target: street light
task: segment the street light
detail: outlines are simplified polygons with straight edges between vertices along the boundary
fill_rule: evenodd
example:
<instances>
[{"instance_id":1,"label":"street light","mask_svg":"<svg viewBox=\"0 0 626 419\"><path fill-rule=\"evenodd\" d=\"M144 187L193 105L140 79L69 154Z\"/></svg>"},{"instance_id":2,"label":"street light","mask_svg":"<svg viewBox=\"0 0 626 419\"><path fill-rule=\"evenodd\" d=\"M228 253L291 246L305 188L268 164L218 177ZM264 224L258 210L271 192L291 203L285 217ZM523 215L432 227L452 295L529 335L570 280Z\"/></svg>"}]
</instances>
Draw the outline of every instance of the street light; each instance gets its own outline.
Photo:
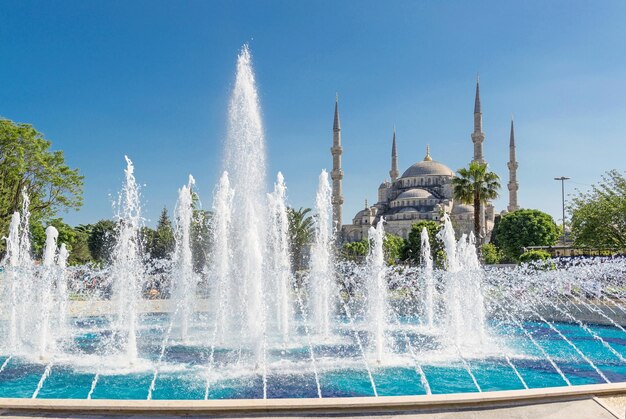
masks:
<instances>
[{"instance_id":1,"label":"street light","mask_svg":"<svg viewBox=\"0 0 626 419\"><path fill-rule=\"evenodd\" d=\"M571 179L570 177L562 176L560 177L555 177L554 180L561 181L562 187L562 214L563 218L562 219L563 230L563 234L562 241L564 246L565 242L565 209L564 188L564 181L567 180Z\"/></svg>"}]
</instances>

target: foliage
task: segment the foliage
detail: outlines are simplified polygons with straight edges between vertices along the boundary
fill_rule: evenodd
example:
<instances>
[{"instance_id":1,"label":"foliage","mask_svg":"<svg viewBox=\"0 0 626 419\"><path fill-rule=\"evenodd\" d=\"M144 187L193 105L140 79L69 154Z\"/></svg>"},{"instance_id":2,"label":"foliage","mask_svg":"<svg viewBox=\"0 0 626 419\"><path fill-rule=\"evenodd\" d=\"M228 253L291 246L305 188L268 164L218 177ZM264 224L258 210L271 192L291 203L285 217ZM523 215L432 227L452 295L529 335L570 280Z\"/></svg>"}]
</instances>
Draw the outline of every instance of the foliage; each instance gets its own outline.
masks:
<instances>
[{"instance_id":1,"label":"foliage","mask_svg":"<svg viewBox=\"0 0 626 419\"><path fill-rule=\"evenodd\" d=\"M504 256L509 259L517 262L525 247L532 246L550 246L557 243L559 236L559 231L553 219L550 215L538 210L524 209L503 215L497 228L493 230L492 237L495 236Z\"/></svg>"},{"instance_id":2,"label":"foliage","mask_svg":"<svg viewBox=\"0 0 626 419\"><path fill-rule=\"evenodd\" d=\"M89 236L86 232L75 229L75 240L73 244L69 255L68 264L73 265L81 265L86 264L92 261L91 252L90 254L88 243Z\"/></svg>"},{"instance_id":3,"label":"foliage","mask_svg":"<svg viewBox=\"0 0 626 419\"><path fill-rule=\"evenodd\" d=\"M437 233L441 230L442 226L440 223L430 220L424 220L413 224L410 232L402 250L402 259L410 261L417 264L421 264L421 232L425 227L427 231L431 248L431 255L436 266L442 267L445 260L444 243L437 237Z\"/></svg>"},{"instance_id":4,"label":"foliage","mask_svg":"<svg viewBox=\"0 0 626 419\"><path fill-rule=\"evenodd\" d=\"M302 207L297 210L293 208L288 208L288 213L289 235L292 252L292 267L294 271L299 271L305 268L305 254L307 246L311 243L314 235L314 218L310 215L311 209Z\"/></svg>"},{"instance_id":5,"label":"foliage","mask_svg":"<svg viewBox=\"0 0 626 419\"><path fill-rule=\"evenodd\" d=\"M488 171L488 167L486 163L471 162L468 168L462 168L457 171L458 175L452 179L453 192L454 198L465 204L470 204L474 206L474 234L478 243L481 243L480 207L489 201L497 198L500 187L499 178L497 174Z\"/></svg>"},{"instance_id":6,"label":"foliage","mask_svg":"<svg viewBox=\"0 0 626 419\"><path fill-rule=\"evenodd\" d=\"M169 259L174 250L175 244L174 233L171 221L168 215L167 209L164 206L155 230L148 229L144 230L144 245L147 252L152 259Z\"/></svg>"},{"instance_id":7,"label":"foliage","mask_svg":"<svg viewBox=\"0 0 626 419\"><path fill-rule=\"evenodd\" d=\"M358 262L363 260L367 255L369 251L369 239L361 239L363 240L353 242L345 243L342 245L340 254L341 258L349 261Z\"/></svg>"},{"instance_id":8,"label":"foliage","mask_svg":"<svg viewBox=\"0 0 626 419\"><path fill-rule=\"evenodd\" d=\"M396 235L386 233L383 242L383 249L387 265L393 265L396 261L400 259L405 243L404 239ZM363 239L358 242L344 243L341 249L341 257L347 260L354 261L361 261L365 259L370 249L370 239Z\"/></svg>"},{"instance_id":9,"label":"foliage","mask_svg":"<svg viewBox=\"0 0 626 419\"><path fill-rule=\"evenodd\" d=\"M487 243L482 246L481 249L482 258L486 264L496 264L500 263L503 259L503 255L501 250L496 247L493 243Z\"/></svg>"},{"instance_id":10,"label":"foliage","mask_svg":"<svg viewBox=\"0 0 626 419\"><path fill-rule=\"evenodd\" d=\"M383 242L384 253L388 264L394 264L397 260L401 259L402 254L405 244L405 240L401 237L390 233L386 233Z\"/></svg>"},{"instance_id":11,"label":"foliage","mask_svg":"<svg viewBox=\"0 0 626 419\"><path fill-rule=\"evenodd\" d=\"M114 248L116 240L116 223L111 220L100 220L91 227L87 242L89 250L94 261L101 264L110 262L112 258L112 252Z\"/></svg>"},{"instance_id":12,"label":"foliage","mask_svg":"<svg viewBox=\"0 0 626 419\"><path fill-rule=\"evenodd\" d=\"M41 258L46 239L46 235L45 231L48 226L52 226L56 228L59 234L57 241L57 245L60 246L63 242L71 253L72 250L76 241L76 233L72 227L65 223L59 218L51 220L45 224L39 221L32 221L30 227L32 251L35 258Z\"/></svg>"},{"instance_id":13,"label":"foliage","mask_svg":"<svg viewBox=\"0 0 626 419\"><path fill-rule=\"evenodd\" d=\"M525 263L539 261L545 261L551 258L549 253L543 250L530 250L520 255L518 259L520 263Z\"/></svg>"},{"instance_id":14,"label":"foliage","mask_svg":"<svg viewBox=\"0 0 626 419\"><path fill-rule=\"evenodd\" d=\"M626 249L626 178L615 169L606 173L599 184L592 186L591 190L585 193L580 192L571 201L569 208L571 215L571 232L576 246L620 250Z\"/></svg>"},{"instance_id":15,"label":"foliage","mask_svg":"<svg viewBox=\"0 0 626 419\"><path fill-rule=\"evenodd\" d=\"M62 151L50 151L51 142L47 140L33 126L26 124L20 124L4 119L0 119L0 232L6 232L12 214L21 209L22 201L22 190L26 191L30 199L30 205L31 219L35 222L53 217L61 210L78 209L82 204L83 177L79 174L78 169L72 169L67 165Z\"/></svg>"},{"instance_id":16,"label":"foliage","mask_svg":"<svg viewBox=\"0 0 626 419\"><path fill-rule=\"evenodd\" d=\"M212 213L208 211L197 208L193 211L190 236L191 235L192 258L193 260L194 271L198 273L202 272L209 260L209 254L211 246L211 225Z\"/></svg>"}]
</instances>

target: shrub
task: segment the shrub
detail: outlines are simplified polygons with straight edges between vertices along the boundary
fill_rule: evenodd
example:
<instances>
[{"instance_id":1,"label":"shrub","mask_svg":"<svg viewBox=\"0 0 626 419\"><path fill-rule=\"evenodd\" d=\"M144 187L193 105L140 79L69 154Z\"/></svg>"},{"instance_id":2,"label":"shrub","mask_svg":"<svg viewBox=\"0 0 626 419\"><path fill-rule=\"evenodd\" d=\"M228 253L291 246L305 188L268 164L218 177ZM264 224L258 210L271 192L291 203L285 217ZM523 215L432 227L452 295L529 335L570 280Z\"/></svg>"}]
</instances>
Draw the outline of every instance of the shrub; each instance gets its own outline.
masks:
<instances>
[{"instance_id":1,"label":"shrub","mask_svg":"<svg viewBox=\"0 0 626 419\"><path fill-rule=\"evenodd\" d=\"M501 262L503 258L502 251L498 249L495 245L491 243L486 243L481 248L481 254L483 259L486 264L497 264Z\"/></svg>"},{"instance_id":2,"label":"shrub","mask_svg":"<svg viewBox=\"0 0 626 419\"><path fill-rule=\"evenodd\" d=\"M540 261L545 261L551 258L550 254L543 250L530 250L520 255L519 260L520 263L524 263Z\"/></svg>"}]
</instances>

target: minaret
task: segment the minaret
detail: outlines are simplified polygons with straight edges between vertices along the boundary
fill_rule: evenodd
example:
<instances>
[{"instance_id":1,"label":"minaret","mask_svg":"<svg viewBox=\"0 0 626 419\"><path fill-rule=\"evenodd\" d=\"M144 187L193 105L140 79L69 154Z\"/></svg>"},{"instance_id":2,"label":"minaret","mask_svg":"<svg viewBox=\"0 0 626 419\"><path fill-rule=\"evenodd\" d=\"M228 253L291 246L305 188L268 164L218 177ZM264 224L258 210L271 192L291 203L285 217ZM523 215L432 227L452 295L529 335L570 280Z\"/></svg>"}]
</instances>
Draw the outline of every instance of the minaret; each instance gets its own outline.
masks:
<instances>
[{"instance_id":1,"label":"minaret","mask_svg":"<svg viewBox=\"0 0 626 419\"><path fill-rule=\"evenodd\" d=\"M479 83L479 79L477 75L476 90L475 98L474 117L474 130L471 136L472 141L474 145L474 153L473 162L485 163L483 155L483 148L482 144L485 138L485 136L482 130L482 116L480 98Z\"/></svg>"},{"instance_id":2,"label":"minaret","mask_svg":"<svg viewBox=\"0 0 626 419\"><path fill-rule=\"evenodd\" d=\"M391 176L391 180L392 184L399 176L398 165L397 153L396 138L396 133L395 126L394 126L392 143L391 162L391 169L389 172L390 178Z\"/></svg>"},{"instance_id":3,"label":"minaret","mask_svg":"<svg viewBox=\"0 0 626 419\"><path fill-rule=\"evenodd\" d=\"M509 180L508 184L509 196L509 203L507 209L509 212L513 212L519 209L517 197L517 192L519 188L519 185L517 181L517 174L518 164L516 160L516 151L514 131L514 124L513 119L511 119L510 142L509 149L510 155L510 159L507 165L509 170Z\"/></svg>"},{"instance_id":4,"label":"minaret","mask_svg":"<svg viewBox=\"0 0 626 419\"><path fill-rule=\"evenodd\" d=\"M332 183L332 194L333 216L333 221L336 229L340 232L342 224L342 205L344 202L344 198L342 192L342 186L343 172L341 168L341 156L343 150L341 144L341 131L338 107L338 94L336 98L333 129L333 145L331 148L331 152L333 159L333 169L331 173Z\"/></svg>"}]
</instances>

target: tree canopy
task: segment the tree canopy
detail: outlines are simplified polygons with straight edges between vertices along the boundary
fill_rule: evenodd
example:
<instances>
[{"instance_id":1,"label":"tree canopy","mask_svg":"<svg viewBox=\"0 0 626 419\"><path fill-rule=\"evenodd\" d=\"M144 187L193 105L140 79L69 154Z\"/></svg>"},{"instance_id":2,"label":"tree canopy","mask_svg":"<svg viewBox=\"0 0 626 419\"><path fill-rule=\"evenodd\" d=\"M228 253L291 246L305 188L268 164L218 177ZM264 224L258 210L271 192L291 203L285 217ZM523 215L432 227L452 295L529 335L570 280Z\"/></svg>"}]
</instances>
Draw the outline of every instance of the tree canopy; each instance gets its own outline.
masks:
<instances>
[{"instance_id":1,"label":"tree canopy","mask_svg":"<svg viewBox=\"0 0 626 419\"><path fill-rule=\"evenodd\" d=\"M383 242L383 249L386 261L388 265L394 264L401 258L403 249L405 245L405 241L399 236L388 233L386 233ZM341 255L344 259L354 261L362 261L367 255L370 249L370 240L366 238L359 241L348 243L344 243L341 249Z\"/></svg>"},{"instance_id":2,"label":"tree canopy","mask_svg":"<svg viewBox=\"0 0 626 419\"><path fill-rule=\"evenodd\" d=\"M88 243L89 250L94 261L98 263L106 263L111 262L112 252L115 246L116 238L116 225L114 221L110 220L100 220L93 225L89 230Z\"/></svg>"},{"instance_id":3,"label":"tree canopy","mask_svg":"<svg viewBox=\"0 0 626 419\"><path fill-rule=\"evenodd\" d=\"M312 241L314 233L314 221L312 216L310 215L311 209L302 207L297 210L290 207L288 210L289 237L292 250L292 267L295 272L305 268L305 252L306 248Z\"/></svg>"},{"instance_id":4,"label":"tree canopy","mask_svg":"<svg viewBox=\"0 0 626 419\"><path fill-rule=\"evenodd\" d=\"M50 150L51 143L31 125L16 123L6 119L0 119L0 231L6 231L12 214L21 209L22 201L22 190L26 191L30 199L30 210L33 221L44 220L54 217L60 210L77 209L82 205L83 177L79 173L78 169L72 169L67 165L62 151L54 151Z\"/></svg>"},{"instance_id":5,"label":"tree canopy","mask_svg":"<svg viewBox=\"0 0 626 419\"><path fill-rule=\"evenodd\" d=\"M550 246L557 243L559 236L559 229L551 216L541 211L532 209L524 209L509 213L503 216L497 226L492 232L492 236L496 236L498 245L504 254L504 258L514 261L518 261L524 247L533 246Z\"/></svg>"},{"instance_id":6,"label":"tree canopy","mask_svg":"<svg viewBox=\"0 0 626 419\"><path fill-rule=\"evenodd\" d=\"M488 167L486 163L471 162L468 168L462 168L457 171L458 175L452 179L452 183L454 198L465 204L470 204L474 206L474 233L477 245L482 242L481 227L480 207L489 201L497 198L500 187L499 178L497 174L488 171Z\"/></svg>"},{"instance_id":7,"label":"tree canopy","mask_svg":"<svg viewBox=\"0 0 626 419\"><path fill-rule=\"evenodd\" d=\"M72 251L75 243L77 233L72 227L65 223L60 218L56 218L44 223L40 221L32 221L30 227L33 256L37 258L41 257L45 243L46 237L45 231L48 226L52 226L56 228L58 232L57 242L59 245L63 243L67 245L68 250Z\"/></svg>"},{"instance_id":8,"label":"tree canopy","mask_svg":"<svg viewBox=\"0 0 626 419\"><path fill-rule=\"evenodd\" d=\"M167 209L164 207L161 213L155 230L149 229L144 229L144 243L147 253L154 259L169 259L174 250L175 244L174 232L171 221L169 217Z\"/></svg>"},{"instance_id":9,"label":"tree canopy","mask_svg":"<svg viewBox=\"0 0 626 419\"><path fill-rule=\"evenodd\" d=\"M411 261L417 264L421 264L421 232L425 227L427 231L431 248L431 255L436 266L442 267L445 260L445 254L443 242L436 236L442 227L441 223L430 220L424 220L413 224L402 251L402 259Z\"/></svg>"},{"instance_id":10,"label":"tree canopy","mask_svg":"<svg viewBox=\"0 0 626 419\"><path fill-rule=\"evenodd\" d=\"M598 184L593 186L589 191L584 193L580 192L571 201L569 208L571 216L571 232L576 246L604 249L622 250L626 249L626 178L615 169L606 173Z\"/></svg>"}]
</instances>

